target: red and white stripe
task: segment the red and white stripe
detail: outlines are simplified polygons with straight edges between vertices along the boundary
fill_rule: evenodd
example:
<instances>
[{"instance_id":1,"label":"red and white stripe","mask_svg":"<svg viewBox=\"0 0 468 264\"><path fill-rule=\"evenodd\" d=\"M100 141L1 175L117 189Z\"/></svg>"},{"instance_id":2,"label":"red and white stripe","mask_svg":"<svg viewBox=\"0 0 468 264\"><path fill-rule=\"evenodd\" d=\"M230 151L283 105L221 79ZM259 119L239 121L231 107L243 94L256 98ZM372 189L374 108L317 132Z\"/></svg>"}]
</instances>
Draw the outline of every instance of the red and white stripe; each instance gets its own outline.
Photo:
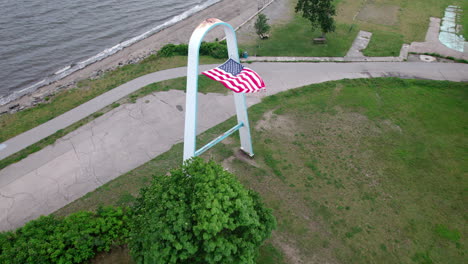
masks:
<instances>
[{"instance_id":1,"label":"red and white stripe","mask_svg":"<svg viewBox=\"0 0 468 264\"><path fill-rule=\"evenodd\" d=\"M265 85L261 77L254 71L248 68L244 67L242 71L236 76L233 75L219 68L217 68L207 71L201 73L206 76L216 81L220 82L227 88L237 93L254 93L266 88Z\"/></svg>"}]
</instances>

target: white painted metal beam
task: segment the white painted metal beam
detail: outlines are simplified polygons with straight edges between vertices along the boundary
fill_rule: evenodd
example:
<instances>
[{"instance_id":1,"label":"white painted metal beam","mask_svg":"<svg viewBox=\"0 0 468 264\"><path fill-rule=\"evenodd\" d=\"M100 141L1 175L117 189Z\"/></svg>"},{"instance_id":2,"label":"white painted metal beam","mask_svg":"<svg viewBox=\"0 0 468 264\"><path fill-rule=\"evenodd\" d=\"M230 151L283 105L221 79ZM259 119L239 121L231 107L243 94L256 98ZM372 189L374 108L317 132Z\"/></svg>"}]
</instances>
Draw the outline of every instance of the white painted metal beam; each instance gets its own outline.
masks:
<instances>
[{"instance_id":1,"label":"white painted metal beam","mask_svg":"<svg viewBox=\"0 0 468 264\"><path fill-rule=\"evenodd\" d=\"M239 57L236 36L233 27L229 24L215 18L210 18L201 23L195 30L190 38L188 59L187 74L186 107L184 141L184 153L183 160L185 161L202 152L197 152L196 147L197 121L197 103L198 81L199 51L201 43L204 37L209 31L220 25L224 30L226 37L229 58L239 62ZM244 93L235 93L234 98L236 109L238 125L237 125L240 135L241 145L241 149L249 155L254 156L251 140L247 109ZM215 140L201 149L208 149L218 142Z\"/></svg>"}]
</instances>

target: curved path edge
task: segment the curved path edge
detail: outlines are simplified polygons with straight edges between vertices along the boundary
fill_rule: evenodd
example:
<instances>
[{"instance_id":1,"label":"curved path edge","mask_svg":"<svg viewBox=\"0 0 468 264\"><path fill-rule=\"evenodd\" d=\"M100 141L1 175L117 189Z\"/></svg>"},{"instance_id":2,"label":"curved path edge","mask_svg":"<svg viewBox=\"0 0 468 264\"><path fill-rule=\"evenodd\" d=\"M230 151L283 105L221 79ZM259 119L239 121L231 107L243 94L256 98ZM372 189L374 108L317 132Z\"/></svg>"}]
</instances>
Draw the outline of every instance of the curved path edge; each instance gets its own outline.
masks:
<instances>
[{"instance_id":1,"label":"curved path edge","mask_svg":"<svg viewBox=\"0 0 468 264\"><path fill-rule=\"evenodd\" d=\"M8 230L16 228L28 221L51 213L111 180L139 166L170 149L175 144L183 141L185 95L183 91L172 90L165 92L156 92L139 99L135 104L124 104L61 138L55 143L0 171L0 230ZM247 96L247 102L249 106L260 102L262 97L301 86L333 80L362 78L391 77L459 81L468 81L468 64L462 64L391 62L370 62L366 63L252 63L249 67L257 71L265 80L268 91L264 93ZM5 142L6 148L0 151L2 158L21 149L70 125L137 90L149 84L186 75L186 68L182 67L153 73L137 78L87 102L52 120ZM199 94L199 134L235 115L233 97L228 95L214 94ZM206 70L217 65L202 65L199 70Z\"/></svg>"}]
</instances>

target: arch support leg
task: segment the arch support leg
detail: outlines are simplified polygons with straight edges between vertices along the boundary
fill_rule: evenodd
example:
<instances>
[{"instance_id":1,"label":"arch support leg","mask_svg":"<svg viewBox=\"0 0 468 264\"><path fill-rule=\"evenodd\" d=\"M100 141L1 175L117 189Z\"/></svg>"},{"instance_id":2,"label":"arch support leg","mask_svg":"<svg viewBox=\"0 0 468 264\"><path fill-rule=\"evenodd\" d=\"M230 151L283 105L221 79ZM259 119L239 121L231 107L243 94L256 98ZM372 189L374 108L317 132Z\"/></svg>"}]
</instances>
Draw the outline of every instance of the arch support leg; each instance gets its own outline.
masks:
<instances>
[{"instance_id":1,"label":"arch support leg","mask_svg":"<svg viewBox=\"0 0 468 264\"><path fill-rule=\"evenodd\" d=\"M184 144L184 149L183 160L185 161L193 157L201 154L218 143L225 138L239 130L241 145L241 150L251 157L254 156L251 138L250 131L245 94L239 93L234 93L234 101L236 109L237 119L237 125L198 150L196 148L197 120L197 102L198 80L199 49L202 41L207 32L218 26L223 26L226 36L229 58L239 62L239 57L235 32L232 26L218 19L212 18L204 21L194 31L190 39L187 72L187 81L185 119Z\"/></svg>"}]
</instances>

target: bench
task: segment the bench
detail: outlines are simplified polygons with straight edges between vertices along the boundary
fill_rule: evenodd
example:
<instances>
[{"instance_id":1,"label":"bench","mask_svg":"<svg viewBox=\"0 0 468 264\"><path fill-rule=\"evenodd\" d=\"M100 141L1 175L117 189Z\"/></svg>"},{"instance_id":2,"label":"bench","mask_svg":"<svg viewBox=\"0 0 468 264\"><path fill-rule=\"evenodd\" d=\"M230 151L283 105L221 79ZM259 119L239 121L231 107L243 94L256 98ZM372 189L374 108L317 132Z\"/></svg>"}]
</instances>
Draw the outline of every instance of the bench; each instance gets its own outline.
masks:
<instances>
[{"instance_id":1,"label":"bench","mask_svg":"<svg viewBox=\"0 0 468 264\"><path fill-rule=\"evenodd\" d=\"M269 34L261 34L260 37L262 39L268 39L269 38Z\"/></svg>"},{"instance_id":2,"label":"bench","mask_svg":"<svg viewBox=\"0 0 468 264\"><path fill-rule=\"evenodd\" d=\"M313 41L314 44L326 44L327 42L326 38L321 37L319 38L314 38Z\"/></svg>"}]
</instances>

